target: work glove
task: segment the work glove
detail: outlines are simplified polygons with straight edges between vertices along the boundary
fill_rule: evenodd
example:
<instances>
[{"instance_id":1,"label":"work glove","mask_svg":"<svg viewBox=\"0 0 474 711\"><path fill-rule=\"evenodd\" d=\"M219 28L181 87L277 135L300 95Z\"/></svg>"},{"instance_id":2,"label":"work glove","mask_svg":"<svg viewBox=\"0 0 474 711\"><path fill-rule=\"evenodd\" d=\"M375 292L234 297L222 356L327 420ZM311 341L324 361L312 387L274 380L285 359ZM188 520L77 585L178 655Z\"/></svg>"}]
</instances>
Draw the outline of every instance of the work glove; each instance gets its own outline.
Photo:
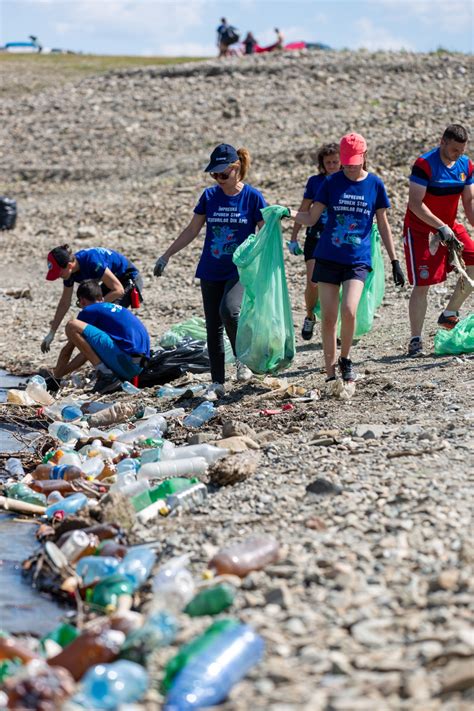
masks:
<instances>
[{"instance_id":1,"label":"work glove","mask_svg":"<svg viewBox=\"0 0 474 711\"><path fill-rule=\"evenodd\" d=\"M292 241L286 242L287 247L291 255L298 256L302 254L303 254L303 250L301 249L297 240Z\"/></svg>"},{"instance_id":2,"label":"work glove","mask_svg":"<svg viewBox=\"0 0 474 711\"><path fill-rule=\"evenodd\" d=\"M446 245L446 246L451 245L458 251L462 251L463 247L464 247L463 243L458 240L455 234L451 228L447 225L444 225L438 229L437 234L442 243Z\"/></svg>"},{"instance_id":3,"label":"work glove","mask_svg":"<svg viewBox=\"0 0 474 711\"><path fill-rule=\"evenodd\" d=\"M43 340L41 344L41 352L46 353L50 351L50 346L55 336L55 331L51 330L49 332Z\"/></svg>"},{"instance_id":4,"label":"work glove","mask_svg":"<svg viewBox=\"0 0 474 711\"><path fill-rule=\"evenodd\" d=\"M394 284L397 286L403 287L405 283L405 277L400 265L399 261L395 259L396 260L392 260L392 272Z\"/></svg>"},{"instance_id":5,"label":"work glove","mask_svg":"<svg viewBox=\"0 0 474 711\"><path fill-rule=\"evenodd\" d=\"M159 277L162 276L164 270L168 262L168 261L164 256L160 256L156 262L153 273L155 277Z\"/></svg>"}]
</instances>

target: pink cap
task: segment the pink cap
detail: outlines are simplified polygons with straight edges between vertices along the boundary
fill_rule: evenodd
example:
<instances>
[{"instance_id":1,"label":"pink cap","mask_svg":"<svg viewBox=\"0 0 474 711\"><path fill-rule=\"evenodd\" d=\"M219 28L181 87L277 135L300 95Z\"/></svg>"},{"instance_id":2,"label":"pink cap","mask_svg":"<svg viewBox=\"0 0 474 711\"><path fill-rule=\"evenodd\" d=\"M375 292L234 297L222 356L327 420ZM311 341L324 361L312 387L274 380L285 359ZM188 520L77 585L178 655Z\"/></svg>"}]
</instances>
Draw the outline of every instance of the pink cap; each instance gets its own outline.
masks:
<instances>
[{"instance_id":1,"label":"pink cap","mask_svg":"<svg viewBox=\"0 0 474 711\"><path fill-rule=\"evenodd\" d=\"M364 163L364 155L367 149L367 145L364 137L356 133L351 133L342 137L340 144L340 159L342 165L359 165Z\"/></svg>"}]
</instances>

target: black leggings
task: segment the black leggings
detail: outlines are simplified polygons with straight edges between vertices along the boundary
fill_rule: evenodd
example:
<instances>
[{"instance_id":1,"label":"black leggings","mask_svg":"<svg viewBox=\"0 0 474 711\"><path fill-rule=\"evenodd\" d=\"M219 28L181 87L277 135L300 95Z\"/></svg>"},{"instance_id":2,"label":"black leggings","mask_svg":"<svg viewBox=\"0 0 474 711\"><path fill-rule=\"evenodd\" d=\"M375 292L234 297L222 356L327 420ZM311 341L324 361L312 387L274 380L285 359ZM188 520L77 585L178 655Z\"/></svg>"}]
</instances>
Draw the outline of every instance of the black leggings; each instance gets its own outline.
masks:
<instances>
[{"instance_id":1,"label":"black leggings","mask_svg":"<svg viewBox=\"0 0 474 711\"><path fill-rule=\"evenodd\" d=\"M224 327L228 336L235 356L235 343L239 316L243 293L243 288L237 277L223 281L213 281L201 280L201 289L206 323L207 341L211 370L212 382L225 383L225 364Z\"/></svg>"}]
</instances>

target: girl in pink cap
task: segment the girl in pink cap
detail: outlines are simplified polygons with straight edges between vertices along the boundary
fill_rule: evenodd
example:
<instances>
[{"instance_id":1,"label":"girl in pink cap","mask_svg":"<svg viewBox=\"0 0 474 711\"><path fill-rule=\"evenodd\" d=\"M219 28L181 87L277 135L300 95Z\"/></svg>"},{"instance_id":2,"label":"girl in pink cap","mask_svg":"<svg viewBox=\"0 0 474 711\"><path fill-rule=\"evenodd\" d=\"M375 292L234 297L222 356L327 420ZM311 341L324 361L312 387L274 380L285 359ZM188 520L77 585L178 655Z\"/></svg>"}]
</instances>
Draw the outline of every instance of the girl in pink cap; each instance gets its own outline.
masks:
<instances>
[{"instance_id":1,"label":"girl in pink cap","mask_svg":"<svg viewBox=\"0 0 474 711\"><path fill-rule=\"evenodd\" d=\"M372 270L370 234L375 216L382 240L391 261L394 284L403 287L405 279L396 255L391 231L386 214L390 204L382 179L366 170L366 159L367 145L364 137L356 133L349 133L340 140L340 156L342 170L327 177L322 184L309 211L289 212L297 223L310 226L316 223L326 208L328 216L327 223L321 235L314 255L316 260L312 281L318 284L322 319L322 335L327 381L335 380L337 365L345 382L355 381L356 376L350 356L355 327L357 310L367 275ZM341 316L341 351L338 359L336 338L339 303L339 291L342 284Z\"/></svg>"}]
</instances>

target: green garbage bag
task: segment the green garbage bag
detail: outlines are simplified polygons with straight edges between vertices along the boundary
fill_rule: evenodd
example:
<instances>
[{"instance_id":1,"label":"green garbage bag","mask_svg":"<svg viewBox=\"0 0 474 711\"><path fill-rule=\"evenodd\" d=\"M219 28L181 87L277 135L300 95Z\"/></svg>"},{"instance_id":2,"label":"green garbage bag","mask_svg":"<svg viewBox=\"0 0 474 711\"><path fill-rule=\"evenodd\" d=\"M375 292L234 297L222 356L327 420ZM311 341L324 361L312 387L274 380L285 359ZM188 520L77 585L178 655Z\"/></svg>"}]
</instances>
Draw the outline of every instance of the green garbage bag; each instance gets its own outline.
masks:
<instances>
[{"instance_id":1,"label":"green garbage bag","mask_svg":"<svg viewBox=\"0 0 474 711\"><path fill-rule=\"evenodd\" d=\"M439 355L454 354L465 354L474 352L474 313L459 321L457 325L451 330L439 329L435 335L434 344L435 353Z\"/></svg>"},{"instance_id":2,"label":"green garbage bag","mask_svg":"<svg viewBox=\"0 0 474 711\"><path fill-rule=\"evenodd\" d=\"M369 273L365 282L357 312L354 338L357 339L371 330L373 325L374 315L383 300L385 289L385 276L384 265L381 247L381 241L380 234L376 225L374 223L371 233L371 242L372 272ZM319 300L315 309L315 313L318 318L322 318ZM339 310L337 329L337 335L340 336L341 323ZM342 287L340 293L340 300L342 296Z\"/></svg>"},{"instance_id":3,"label":"green garbage bag","mask_svg":"<svg viewBox=\"0 0 474 711\"><path fill-rule=\"evenodd\" d=\"M251 235L236 250L232 258L237 267L244 290L236 341L236 353L239 360L244 363L255 373L271 373L287 367L295 356L295 342L292 316L284 266L281 226L280 221L287 208L277 205L262 208L262 213L265 224L256 235Z\"/></svg>"},{"instance_id":4,"label":"green garbage bag","mask_svg":"<svg viewBox=\"0 0 474 711\"><path fill-rule=\"evenodd\" d=\"M177 347L185 337L190 337L196 340L207 341L207 333L204 318L195 316L174 325L167 331L163 335L159 340L159 346L164 348ZM224 332L225 363L232 363L235 359L232 350L231 344L226 334Z\"/></svg>"}]
</instances>

